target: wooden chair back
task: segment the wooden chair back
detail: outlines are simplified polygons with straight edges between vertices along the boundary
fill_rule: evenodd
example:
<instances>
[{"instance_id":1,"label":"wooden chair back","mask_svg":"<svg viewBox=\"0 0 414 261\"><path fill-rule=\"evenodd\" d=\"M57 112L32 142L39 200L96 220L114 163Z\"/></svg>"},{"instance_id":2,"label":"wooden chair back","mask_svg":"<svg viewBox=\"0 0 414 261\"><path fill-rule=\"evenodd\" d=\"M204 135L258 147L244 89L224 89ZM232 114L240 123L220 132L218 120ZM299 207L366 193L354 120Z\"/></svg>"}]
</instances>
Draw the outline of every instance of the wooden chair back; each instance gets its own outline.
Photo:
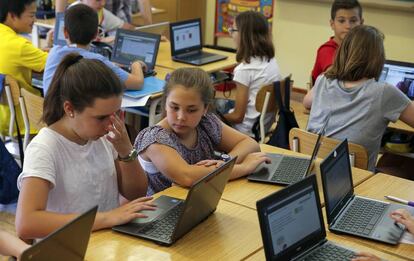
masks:
<instances>
[{"instance_id":1,"label":"wooden chair back","mask_svg":"<svg viewBox=\"0 0 414 261\"><path fill-rule=\"evenodd\" d=\"M294 128L290 130L289 137L289 144L291 149L304 154L311 155L318 136L319 135L298 128ZM353 157L353 166L359 168L367 170L368 168L368 153L366 149L361 145L353 143L348 143L348 147L351 159ZM342 141L327 137L322 137L322 142L318 153L318 157L324 158Z\"/></svg>"}]
</instances>

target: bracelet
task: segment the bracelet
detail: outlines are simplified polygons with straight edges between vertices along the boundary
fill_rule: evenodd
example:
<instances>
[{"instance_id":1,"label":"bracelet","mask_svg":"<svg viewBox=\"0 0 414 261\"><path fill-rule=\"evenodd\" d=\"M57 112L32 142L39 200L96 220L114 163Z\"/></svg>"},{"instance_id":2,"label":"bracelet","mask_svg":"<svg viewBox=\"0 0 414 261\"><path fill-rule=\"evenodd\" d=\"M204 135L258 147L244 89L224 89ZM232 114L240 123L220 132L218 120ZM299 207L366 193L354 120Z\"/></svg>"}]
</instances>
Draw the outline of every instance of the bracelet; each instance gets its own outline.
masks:
<instances>
[{"instance_id":1,"label":"bracelet","mask_svg":"<svg viewBox=\"0 0 414 261\"><path fill-rule=\"evenodd\" d=\"M136 149L134 148L133 148L128 155L129 156L124 157L120 157L118 153L118 160L124 162L129 162L134 160L138 157L138 153Z\"/></svg>"}]
</instances>

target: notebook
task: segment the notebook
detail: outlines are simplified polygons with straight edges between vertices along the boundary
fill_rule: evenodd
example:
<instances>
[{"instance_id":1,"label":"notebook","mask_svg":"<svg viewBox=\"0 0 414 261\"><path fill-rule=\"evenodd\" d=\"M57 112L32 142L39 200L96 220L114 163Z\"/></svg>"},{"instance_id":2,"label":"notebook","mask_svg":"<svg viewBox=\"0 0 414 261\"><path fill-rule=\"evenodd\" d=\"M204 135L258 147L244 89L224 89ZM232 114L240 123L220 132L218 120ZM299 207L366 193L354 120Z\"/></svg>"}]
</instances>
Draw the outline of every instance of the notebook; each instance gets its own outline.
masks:
<instances>
[{"instance_id":1,"label":"notebook","mask_svg":"<svg viewBox=\"0 0 414 261\"><path fill-rule=\"evenodd\" d=\"M267 260L349 260L355 255L354 251L340 246L326 239L326 232L322 215L317 183L315 175L312 175L296 183L266 197L257 202L257 210L265 254Z\"/></svg>"},{"instance_id":2,"label":"notebook","mask_svg":"<svg viewBox=\"0 0 414 261\"><path fill-rule=\"evenodd\" d=\"M56 45L63 46L67 45L67 43L64 34L64 12L60 12L56 14L55 21L54 34L53 45L56 46Z\"/></svg>"},{"instance_id":3,"label":"notebook","mask_svg":"<svg viewBox=\"0 0 414 261\"><path fill-rule=\"evenodd\" d=\"M40 261L49 260L70 261L83 260L88 246L90 235L97 211L98 207L95 206L53 233L24 251L21 256L21 261Z\"/></svg>"},{"instance_id":4,"label":"notebook","mask_svg":"<svg viewBox=\"0 0 414 261\"><path fill-rule=\"evenodd\" d=\"M320 168L324 194L326 212L329 229L334 232L354 235L379 241L391 244L397 244L403 233L405 228L402 224L397 224L390 217L390 213L396 209L401 208L405 208L414 215L414 210L410 210L410 207L399 204L395 204L354 195L352 176L347 141L346 139L331 152L321 164Z\"/></svg>"},{"instance_id":5,"label":"notebook","mask_svg":"<svg viewBox=\"0 0 414 261\"><path fill-rule=\"evenodd\" d=\"M141 90L125 90L124 93L125 96L133 98L141 98L145 96L160 92L162 92L166 83L164 80L161 80L153 76L149 76L149 77L144 78L144 82L143 86Z\"/></svg>"},{"instance_id":6,"label":"notebook","mask_svg":"<svg viewBox=\"0 0 414 261\"><path fill-rule=\"evenodd\" d=\"M397 87L399 89L405 94L412 100L414 100L414 63L410 63L406 62L398 61L387 60L384 65L379 81L381 82L385 82Z\"/></svg>"},{"instance_id":7,"label":"notebook","mask_svg":"<svg viewBox=\"0 0 414 261\"><path fill-rule=\"evenodd\" d=\"M267 155L271 160L271 164L262 163L256 168L255 172L247 176L247 180L253 181L270 183L282 185L289 185L294 183L298 181L311 174L313 163L318 153L321 142L321 137L324 135L326 127L330 117L329 113L319 133L310 159L301 157L291 156L280 154L271 153L267 153Z\"/></svg>"},{"instance_id":8,"label":"notebook","mask_svg":"<svg viewBox=\"0 0 414 261\"><path fill-rule=\"evenodd\" d=\"M170 23L171 53L172 59L176 61L194 65L201 65L226 59L227 56L205 52L202 51L201 24L200 18L172 23Z\"/></svg>"},{"instance_id":9,"label":"notebook","mask_svg":"<svg viewBox=\"0 0 414 261\"><path fill-rule=\"evenodd\" d=\"M139 60L146 63L147 69L144 73L145 77L156 75L154 70L159 48L160 40L161 35L159 35L137 31L134 31L122 29L117 29L114 44L111 61L120 64L123 69L130 71L130 66L134 61Z\"/></svg>"},{"instance_id":10,"label":"notebook","mask_svg":"<svg viewBox=\"0 0 414 261\"><path fill-rule=\"evenodd\" d=\"M222 165L210 174L202 178L191 187L185 200L162 195L153 202L157 205L157 211L142 211L150 217L144 219L141 218L127 224L113 227L113 230L148 239L164 245L171 245L214 212L217 206L234 165L237 157L236 157Z\"/></svg>"}]
</instances>

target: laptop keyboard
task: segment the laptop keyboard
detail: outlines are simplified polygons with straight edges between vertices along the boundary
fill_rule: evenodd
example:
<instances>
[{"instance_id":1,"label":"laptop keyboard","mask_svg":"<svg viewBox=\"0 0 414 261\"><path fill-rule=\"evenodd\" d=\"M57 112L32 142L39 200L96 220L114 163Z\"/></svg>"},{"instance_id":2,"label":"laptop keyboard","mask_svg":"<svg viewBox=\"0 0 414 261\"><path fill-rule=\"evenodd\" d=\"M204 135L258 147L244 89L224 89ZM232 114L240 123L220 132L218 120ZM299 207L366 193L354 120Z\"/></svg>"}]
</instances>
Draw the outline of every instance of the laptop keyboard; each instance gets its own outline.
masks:
<instances>
[{"instance_id":1,"label":"laptop keyboard","mask_svg":"<svg viewBox=\"0 0 414 261\"><path fill-rule=\"evenodd\" d=\"M337 229L358 234L360 235L369 236L372 232L382 216L388 206L388 204L367 199L361 198L355 198L351 206L347 209L347 213L340 219L335 227Z\"/></svg>"},{"instance_id":2,"label":"laptop keyboard","mask_svg":"<svg viewBox=\"0 0 414 261\"><path fill-rule=\"evenodd\" d=\"M355 255L356 254L352 251L339 246L333 244L327 243L318 248L318 249L309 255L304 258L303 260L309 261L318 260L334 260L332 261L339 260L348 260L352 259Z\"/></svg>"},{"instance_id":3,"label":"laptop keyboard","mask_svg":"<svg viewBox=\"0 0 414 261\"><path fill-rule=\"evenodd\" d=\"M294 183L302 179L308 167L309 163L309 159L298 158L288 157L283 157L275 172L271 178L271 181L289 183Z\"/></svg>"},{"instance_id":4,"label":"laptop keyboard","mask_svg":"<svg viewBox=\"0 0 414 261\"><path fill-rule=\"evenodd\" d=\"M182 211L183 211L184 203L181 203L172 209L161 219L155 221L149 224L143 228L140 232L140 233L157 238L164 240L169 240L171 237L178 221L178 219Z\"/></svg>"}]
</instances>

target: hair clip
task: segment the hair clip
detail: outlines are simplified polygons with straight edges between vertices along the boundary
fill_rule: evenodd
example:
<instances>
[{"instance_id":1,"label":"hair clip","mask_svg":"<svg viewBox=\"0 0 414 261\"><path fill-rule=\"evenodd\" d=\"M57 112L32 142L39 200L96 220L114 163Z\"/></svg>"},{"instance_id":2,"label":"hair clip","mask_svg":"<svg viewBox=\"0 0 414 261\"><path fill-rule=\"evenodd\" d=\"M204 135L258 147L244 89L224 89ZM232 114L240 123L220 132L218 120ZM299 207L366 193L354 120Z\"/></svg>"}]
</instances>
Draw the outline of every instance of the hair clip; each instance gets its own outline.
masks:
<instances>
[{"instance_id":1,"label":"hair clip","mask_svg":"<svg viewBox=\"0 0 414 261\"><path fill-rule=\"evenodd\" d=\"M171 76L170 72L169 74L168 72L165 77L165 81L168 82Z\"/></svg>"},{"instance_id":2,"label":"hair clip","mask_svg":"<svg viewBox=\"0 0 414 261\"><path fill-rule=\"evenodd\" d=\"M70 61L69 62L69 66L67 67L71 66L76 63L84 57L82 55L78 55L75 57Z\"/></svg>"}]
</instances>

